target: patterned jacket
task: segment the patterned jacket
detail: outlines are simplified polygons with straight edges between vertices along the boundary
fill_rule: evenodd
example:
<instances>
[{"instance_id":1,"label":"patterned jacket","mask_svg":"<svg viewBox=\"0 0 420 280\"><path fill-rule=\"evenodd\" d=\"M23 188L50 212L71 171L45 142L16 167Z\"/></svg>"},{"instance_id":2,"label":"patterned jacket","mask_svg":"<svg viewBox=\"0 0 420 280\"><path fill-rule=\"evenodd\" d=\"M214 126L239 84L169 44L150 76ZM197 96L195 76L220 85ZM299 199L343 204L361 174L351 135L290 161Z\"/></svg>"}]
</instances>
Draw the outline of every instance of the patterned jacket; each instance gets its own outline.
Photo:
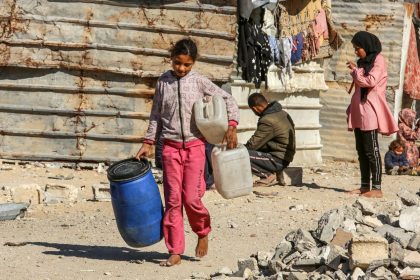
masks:
<instances>
[{"instance_id":1,"label":"patterned jacket","mask_svg":"<svg viewBox=\"0 0 420 280\"><path fill-rule=\"evenodd\" d=\"M227 113L229 122L238 124L239 120L239 112L237 104L233 97L228 93L221 89L207 78L191 70L185 77L178 78L172 74L172 71L166 71L159 79L157 83L147 132L145 136L145 142L155 142L158 135L165 139L182 142L186 142L200 138L203 138L195 122L193 111L193 106L196 101L206 96L221 95L226 102Z\"/></svg>"}]
</instances>

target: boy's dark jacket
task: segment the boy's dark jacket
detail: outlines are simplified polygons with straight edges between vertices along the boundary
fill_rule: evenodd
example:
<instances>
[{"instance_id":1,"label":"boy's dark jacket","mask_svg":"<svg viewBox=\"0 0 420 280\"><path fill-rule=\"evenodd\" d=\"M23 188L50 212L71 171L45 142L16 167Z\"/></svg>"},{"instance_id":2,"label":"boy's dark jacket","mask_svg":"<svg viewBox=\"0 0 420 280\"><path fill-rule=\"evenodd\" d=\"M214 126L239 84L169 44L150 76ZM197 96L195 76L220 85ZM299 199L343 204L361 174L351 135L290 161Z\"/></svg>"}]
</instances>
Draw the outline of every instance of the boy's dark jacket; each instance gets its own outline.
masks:
<instances>
[{"instance_id":1,"label":"boy's dark jacket","mask_svg":"<svg viewBox=\"0 0 420 280\"><path fill-rule=\"evenodd\" d=\"M408 167L409 165L409 163L406 157L405 153L400 154L402 155L397 155L394 151L390 150L385 154L385 169L387 170L391 169L395 166L400 166L398 167L404 166Z\"/></svg>"},{"instance_id":2,"label":"boy's dark jacket","mask_svg":"<svg viewBox=\"0 0 420 280\"><path fill-rule=\"evenodd\" d=\"M289 161L287 162L292 162L296 150L295 143L295 133L293 119L283 110L281 105L277 102L271 102L262 113L258 121L257 128L254 134L245 145L250 150L256 150L262 152L269 153L279 159Z\"/></svg>"}]
</instances>

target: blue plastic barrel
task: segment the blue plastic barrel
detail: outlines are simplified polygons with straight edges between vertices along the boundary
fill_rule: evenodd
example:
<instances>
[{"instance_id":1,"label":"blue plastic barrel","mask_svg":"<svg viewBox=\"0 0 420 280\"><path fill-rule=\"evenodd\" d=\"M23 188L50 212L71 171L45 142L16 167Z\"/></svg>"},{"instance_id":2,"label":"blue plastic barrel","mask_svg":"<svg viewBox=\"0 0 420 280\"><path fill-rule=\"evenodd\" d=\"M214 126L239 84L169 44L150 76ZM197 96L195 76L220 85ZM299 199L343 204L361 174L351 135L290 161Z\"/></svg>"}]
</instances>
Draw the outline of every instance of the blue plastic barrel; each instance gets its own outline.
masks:
<instances>
[{"instance_id":1,"label":"blue plastic barrel","mask_svg":"<svg viewBox=\"0 0 420 280\"><path fill-rule=\"evenodd\" d=\"M158 187L152 174L150 164L147 160L143 159L139 161L135 159L127 159L113 164L108 168L108 180L110 181L111 193L111 199L118 229L122 237L127 244L132 247L143 247L151 245L160 241L163 237L162 228L163 207Z\"/></svg>"}]
</instances>

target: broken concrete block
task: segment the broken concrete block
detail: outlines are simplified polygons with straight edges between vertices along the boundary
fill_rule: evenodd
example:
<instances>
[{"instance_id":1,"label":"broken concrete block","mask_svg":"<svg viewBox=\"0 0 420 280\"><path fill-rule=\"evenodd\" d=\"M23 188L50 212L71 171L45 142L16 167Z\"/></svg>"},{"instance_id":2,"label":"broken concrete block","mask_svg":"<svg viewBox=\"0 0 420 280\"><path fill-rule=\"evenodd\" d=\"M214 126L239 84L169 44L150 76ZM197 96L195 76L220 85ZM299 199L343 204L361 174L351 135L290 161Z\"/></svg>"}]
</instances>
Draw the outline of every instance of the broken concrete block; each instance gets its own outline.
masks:
<instances>
[{"instance_id":1,"label":"broken concrete block","mask_svg":"<svg viewBox=\"0 0 420 280\"><path fill-rule=\"evenodd\" d=\"M302 253L303 252L309 250L316 247L316 242L309 231L299 229L294 236L294 240L293 238L292 242L294 245L295 249Z\"/></svg>"},{"instance_id":2,"label":"broken concrete block","mask_svg":"<svg viewBox=\"0 0 420 280\"><path fill-rule=\"evenodd\" d=\"M383 224L378 218L371 216L364 216L362 222L364 224L372 228L374 228L382 226Z\"/></svg>"},{"instance_id":3,"label":"broken concrete block","mask_svg":"<svg viewBox=\"0 0 420 280\"><path fill-rule=\"evenodd\" d=\"M21 218L25 216L24 215L26 211L29 206L29 203L3 203L5 204L0 204L0 221L11 220L13 220L19 217Z\"/></svg>"},{"instance_id":4,"label":"broken concrete block","mask_svg":"<svg viewBox=\"0 0 420 280\"><path fill-rule=\"evenodd\" d=\"M410 267L413 268L413 267L420 268L420 253L417 251L406 251L406 254L403 261L405 265Z\"/></svg>"},{"instance_id":5,"label":"broken concrete block","mask_svg":"<svg viewBox=\"0 0 420 280\"><path fill-rule=\"evenodd\" d=\"M405 251L403 247L397 242L393 242L389 244L389 254L391 259L393 259L397 260L402 263L404 259L405 253Z\"/></svg>"},{"instance_id":6,"label":"broken concrete block","mask_svg":"<svg viewBox=\"0 0 420 280\"><path fill-rule=\"evenodd\" d=\"M351 276L351 280L365 280L365 274L362 269L361 269L358 267L356 267L353 272Z\"/></svg>"},{"instance_id":7,"label":"broken concrete block","mask_svg":"<svg viewBox=\"0 0 420 280\"><path fill-rule=\"evenodd\" d=\"M279 260L272 260L268 262L268 268L270 273L275 274L279 273L285 269L287 267L286 264L285 264Z\"/></svg>"},{"instance_id":8,"label":"broken concrete block","mask_svg":"<svg viewBox=\"0 0 420 280\"><path fill-rule=\"evenodd\" d=\"M287 280L307 280L308 278L308 274L304 272L291 272L288 276Z\"/></svg>"},{"instance_id":9,"label":"broken concrete block","mask_svg":"<svg viewBox=\"0 0 420 280\"><path fill-rule=\"evenodd\" d=\"M45 190L45 197L44 202L48 204L77 202L80 192L80 188L77 187L72 185L62 184L47 184Z\"/></svg>"},{"instance_id":10,"label":"broken concrete block","mask_svg":"<svg viewBox=\"0 0 420 280\"><path fill-rule=\"evenodd\" d=\"M407 247L408 249L415 250L420 250L420 234L418 233L416 234L414 234L414 235L411 239Z\"/></svg>"},{"instance_id":11,"label":"broken concrete block","mask_svg":"<svg viewBox=\"0 0 420 280\"><path fill-rule=\"evenodd\" d=\"M334 270L338 270L338 268L341 262L342 255L340 251L337 249L341 247L339 247L334 245L328 245L322 248L324 249L320 255L322 262L323 263L330 268Z\"/></svg>"},{"instance_id":12,"label":"broken concrete block","mask_svg":"<svg viewBox=\"0 0 420 280\"><path fill-rule=\"evenodd\" d=\"M258 251L257 253L257 257L258 265L261 267L268 267L268 261L272 259L275 253L274 251L264 252L266 251Z\"/></svg>"},{"instance_id":13,"label":"broken concrete block","mask_svg":"<svg viewBox=\"0 0 420 280\"><path fill-rule=\"evenodd\" d=\"M42 201L44 197L44 192L39 185L35 184L24 184L22 185L9 187L11 197L13 202L18 203L23 202L36 204L40 204Z\"/></svg>"},{"instance_id":14,"label":"broken concrete block","mask_svg":"<svg viewBox=\"0 0 420 280\"><path fill-rule=\"evenodd\" d=\"M355 220L349 219L347 219L343 221L342 226L343 230L347 232L352 232L352 233L356 232L356 229Z\"/></svg>"},{"instance_id":15,"label":"broken concrete block","mask_svg":"<svg viewBox=\"0 0 420 280\"><path fill-rule=\"evenodd\" d=\"M350 248L350 259L352 267L359 267L366 270L371 262L379 260L388 259L388 243L386 239L378 235L370 234L371 235L366 234L353 237Z\"/></svg>"},{"instance_id":16,"label":"broken concrete block","mask_svg":"<svg viewBox=\"0 0 420 280\"><path fill-rule=\"evenodd\" d=\"M267 280L282 280L286 279L284 278L282 273L277 273L274 275L269 276L263 279Z\"/></svg>"},{"instance_id":17,"label":"broken concrete block","mask_svg":"<svg viewBox=\"0 0 420 280\"><path fill-rule=\"evenodd\" d=\"M250 270L251 272L256 271L258 272L259 270L257 261L255 258L252 258L248 259L239 259L238 262L238 270L235 274L235 275L240 277L244 277L244 273L246 272L246 269Z\"/></svg>"},{"instance_id":18,"label":"broken concrete block","mask_svg":"<svg viewBox=\"0 0 420 280\"><path fill-rule=\"evenodd\" d=\"M413 193L411 193L408 191L404 189L401 189L397 194L398 198L399 196L401 200L404 205L410 206L414 206L419 204L419 200L417 196Z\"/></svg>"},{"instance_id":19,"label":"broken concrete block","mask_svg":"<svg viewBox=\"0 0 420 280\"><path fill-rule=\"evenodd\" d=\"M286 264L288 264L294 260L300 257L301 253L300 255L300 252L297 251L293 253L284 258L283 261Z\"/></svg>"},{"instance_id":20,"label":"broken concrete block","mask_svg":"<svg viewBox=\"0 0 420 280\"><path fill-rule=\"evenodd\" d=\"M415 268L413 269L409 267L405 267L401 272L400 270L400 278L403 279L411 279L409 280L416 279L420 279L420 268Z\"/></svg>"},{"instance_id":21,"label":"broken concrete block","mask_svg":"<svg viewBox=\"0 0 420 280\"><path fill-rule=\"evenodd\" d=\"M331 240L331 244L347 249L350 242L353 236L353 234L349 232L345 231L340 228L338 228L334 237L332 241Z\"/></svg>"},{"instance_id":22,"label":"broken concrete block","mask_svg":"<svg viewBox=\"0 0 420 280\"><path fill-rule=\"evenodd\" d=\"M274 254L273 260L279 259L281 260L291 252L292 248L292 243L286 240L282 240L276 247L275 252L275 256Z\"/></svg>"},{"instance_id":23,"label":"broken concrete block","mask_svg":"<svg viewBox=\"0 0 420 280\"><path fill-rule=\"evenodd\" d=\"M93 200L96 201L111 201L111 198L110 189L109 185L103 184L92 185L93 196Z\"/></svg>"},{"instance_id":24,"label":"broken concrete block","mask_svg":"<svg viewBox=\"0 0 420 280\"><path fill-rule=\"evenodd\" d=\"M334 272L333 279L336 280L347 280L347 276L346 275L343 271L339 270L338 270Z\"/></svg>"},{"instance_id":25,"label":"broken concrete block","mask_svg":"<svg viewBox=\"0 0 420 280\"><path fill-rule=\"evenodd\" d=\"M345 220L351 220L355 222L359 222L362 220L363 216L362 211L357 207L346 205L343 209Z\"/></svg>"},{"instance_id":26,"label":"broken concrete block","mask_svg":"<svg viewBox=\"0 0 420 280\"><path fill-rule=\"evenodd\" d=\"M387 232L386 238L390 241L395 241L399 243L403 248L407 248L408 245L410 241L414 235L414 233L410 232L406 232L406 231L400 228L395 228Z\"/></svg>"},{"instance_id":27,"label":"broken concrete block","mask_svg":"<svg viewBox=\"0 0 420 280\"><path fill-rule=\"evenodd\" d=\"M400 227L408 231L417 232L415 233L420 233L420 206L412 206L402 210L399 219L399 223Z\"/></svg>"},{"instance_id":28,"label":"broken concrete block","mask_svg":"<svg viewBox=\"0 0 420 280\"><path fill-rule=\"evenodd\" d=\"M396 279L396 275L395 277L392 272L385 268L386 267L381 266L373 271L371 275L370 279L388 279L386 280Z\"/></svg>"},{"instance_id":29,"label":"broken concrete block","mask_svg":"<svg viewBox=\"0 0 420 280\"><path fill-rule=\"evenodd\" d=\"M369 201L365 199L357 199L353 205L355 207L359 208L365 216L366 215L372 215L376 214L376 210L372 202Z\"/></svg>"},{"instance_id":30,"label":"broken concrete block","mask_svg":"<svg viewBox=\"0 0 420 280\"><path fill-rule=\"evenodd\" d=\"M303 172L303 168L301 167L288 167L282 171L279 175L279 176L278 180L280 185L287 186L287 185L296 186L301 186L302 184Z\"/></svg>"},{"instance_id":31,"label":"broken concrete block","mask_svg":"<svg viewBox=\"0 0 420 280\"><path fill-rule=\"evenodd\" d=\"M314 237L315 237L319 240L327 244L332 240L334 236L336 231L340 226L342 223L344 219L343 214L343 212L338 209L334 209L327 212L326 212L321 218L318 223L318 227L314 233Z\"/></svg>"}]
</instances>

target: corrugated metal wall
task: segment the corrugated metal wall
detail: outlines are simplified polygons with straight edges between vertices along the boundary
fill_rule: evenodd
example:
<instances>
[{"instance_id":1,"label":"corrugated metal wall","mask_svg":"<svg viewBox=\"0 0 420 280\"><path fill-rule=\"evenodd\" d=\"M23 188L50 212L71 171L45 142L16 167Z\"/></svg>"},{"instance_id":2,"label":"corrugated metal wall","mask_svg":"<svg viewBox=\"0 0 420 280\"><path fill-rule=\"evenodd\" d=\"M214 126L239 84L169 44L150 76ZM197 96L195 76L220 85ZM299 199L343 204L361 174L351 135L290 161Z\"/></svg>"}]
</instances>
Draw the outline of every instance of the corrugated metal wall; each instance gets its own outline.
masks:
<instances>
[{"instance_id":1,"label":"corrugated metal wall","mask_svg":"<svg viewBox=\"0 0 420 280\"><path fill-rule=\"evenodd\" d=\"M342 47L334 54L332 58L324 62L326 81L351 82L349 71L345 64L347 60L357 61L350 40L357 31L365 30L376 34L382 42L383 54L388 63L388 84L387 99L391 110L393 110L396 90L399 86L404 26L404 17L407 12L404 5L404 1L384 0L367 1L347 0L332 1L332 13L333 21L338 32L345 41ZM323 107L320 114L321 136L323 147L322 155L346 159L357 159L353 133L348 132L345 111L350 101L350 97L347 93L347 89L351 84L329 83L330 89L326 92L321 93L321 103ZM382 150L387 150L387 144L393 139L388 137L380 137L380 145Z\"/></svg>"},{"instance_id":2,"label":"corrugated metal wall","mask_svg":"<svg viewBox=\"0 0 420 280\"><path fill-rule=\"evenodd\" d=\"M236 1L128 1L87 0L77 1L43 0L34 1L18 0L0 0L0 126L0 157L39 160L105 161L125 158L137 151L146 127L157 77L164 71L170 68L167 49L178 39L189 36L196 40L201 55L194 69L217 81L228 81L233 69L233 58L235 50L236 20Z\"/></svg>"}]
</instances>

